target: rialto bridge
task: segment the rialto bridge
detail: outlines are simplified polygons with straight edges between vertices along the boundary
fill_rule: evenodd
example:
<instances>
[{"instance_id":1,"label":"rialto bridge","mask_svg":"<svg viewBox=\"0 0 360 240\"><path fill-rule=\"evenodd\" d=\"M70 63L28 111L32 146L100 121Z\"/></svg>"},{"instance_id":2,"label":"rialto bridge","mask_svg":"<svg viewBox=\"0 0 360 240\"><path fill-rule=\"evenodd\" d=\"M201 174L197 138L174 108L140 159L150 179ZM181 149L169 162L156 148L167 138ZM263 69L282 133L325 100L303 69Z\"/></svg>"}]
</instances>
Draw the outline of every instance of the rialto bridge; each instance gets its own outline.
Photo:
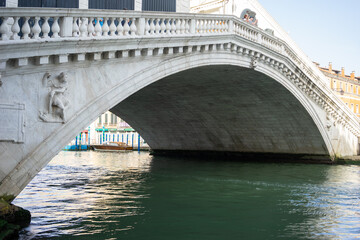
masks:
<instances>
[{"instance_id":1,"label":"rialto bridge","mask_svg":"<svg viewBox=\"0 0 360 240\"><path fill-rule=\"evenodd\" d=\"M140 133L154 151L169 151L281 154L291 154L300 158L327 159L357 154L360 131L358 119L334 94L327 85L325 78L293 42L273 35L234 16L173 13L157 13L126 11L59 9L8 8L0 10L1 19L0 62L1 81L0 88L0 195L17 195L40 170L79 132L105 111L109 110L124 119ZM100 26L100 18L104 19L104 24Z\"/></svg>"}]
</instances>

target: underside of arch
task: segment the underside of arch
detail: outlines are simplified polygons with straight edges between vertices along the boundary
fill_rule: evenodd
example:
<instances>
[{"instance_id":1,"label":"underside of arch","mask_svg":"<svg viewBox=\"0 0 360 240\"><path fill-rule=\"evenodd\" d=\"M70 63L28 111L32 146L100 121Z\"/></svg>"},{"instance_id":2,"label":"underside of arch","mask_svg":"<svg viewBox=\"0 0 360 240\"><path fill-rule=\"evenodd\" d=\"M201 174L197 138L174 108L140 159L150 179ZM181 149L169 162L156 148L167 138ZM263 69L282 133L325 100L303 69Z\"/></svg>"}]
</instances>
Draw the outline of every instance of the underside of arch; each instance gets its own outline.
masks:
<instances>
[{"instance_id":1,"label":"underside of arch","mask_svg":"<svg viewBox=\"0 0 360 240\"><path fill-rule=\"evenodd\" d=\"M318 128L309 114L296 97L278 82L266 75L252 69L226 65L200 67L180 72L162 79L138 91L111 109L112 112L126 120L133 127L140 132L153 150L158 151L230 152L235 153L265 153L282 154L330 156L325 143Z\"/></svg>"}]
</instances>

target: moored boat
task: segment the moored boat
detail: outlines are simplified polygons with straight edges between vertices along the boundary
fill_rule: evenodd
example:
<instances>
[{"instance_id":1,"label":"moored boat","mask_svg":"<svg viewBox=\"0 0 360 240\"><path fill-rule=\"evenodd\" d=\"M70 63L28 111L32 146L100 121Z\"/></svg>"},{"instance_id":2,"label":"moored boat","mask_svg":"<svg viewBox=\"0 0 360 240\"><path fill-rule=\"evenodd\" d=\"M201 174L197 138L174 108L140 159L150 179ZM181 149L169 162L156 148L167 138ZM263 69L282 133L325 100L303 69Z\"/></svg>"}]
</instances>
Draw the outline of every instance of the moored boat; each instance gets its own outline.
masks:
<instances>
[{"instance_id":1,"label":"moored boat","mask_svg":"<svg viewBox=\"0 0 360 240\"><path fill-rule=\"evenodd\" d=\"M123 142L106 142L106 143L99 145L92 145L91 148L92 149L95 151L131 151L133 148L125 143Z\"/></svg>"}]
</instances>

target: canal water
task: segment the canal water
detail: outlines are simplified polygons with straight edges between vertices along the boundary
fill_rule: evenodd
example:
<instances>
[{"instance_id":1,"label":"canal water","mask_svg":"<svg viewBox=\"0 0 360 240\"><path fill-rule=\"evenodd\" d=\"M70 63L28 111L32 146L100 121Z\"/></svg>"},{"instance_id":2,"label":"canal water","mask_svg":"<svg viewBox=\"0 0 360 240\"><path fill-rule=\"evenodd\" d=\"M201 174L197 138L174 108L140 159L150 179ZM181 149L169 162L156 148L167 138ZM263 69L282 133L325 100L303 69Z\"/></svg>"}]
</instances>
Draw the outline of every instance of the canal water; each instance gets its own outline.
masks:
<instances>
[{"instance_id":1,"label":"canal water","mask_svg":"<svg viewBox=\"0 0 360 240\"><path fill-rule=\"evenodd\" d=\"M32 224L21 232L21 239L154 239L158 240L181 239L217 239L353 239L360 238L360 167L353 165L336 165L273 163L248 163L232 161L183 158L154 157L146 153L101 153L91 152L60 152L33 180L13 202L31 211L32 215Z\"/></svg>"}]
</instances>

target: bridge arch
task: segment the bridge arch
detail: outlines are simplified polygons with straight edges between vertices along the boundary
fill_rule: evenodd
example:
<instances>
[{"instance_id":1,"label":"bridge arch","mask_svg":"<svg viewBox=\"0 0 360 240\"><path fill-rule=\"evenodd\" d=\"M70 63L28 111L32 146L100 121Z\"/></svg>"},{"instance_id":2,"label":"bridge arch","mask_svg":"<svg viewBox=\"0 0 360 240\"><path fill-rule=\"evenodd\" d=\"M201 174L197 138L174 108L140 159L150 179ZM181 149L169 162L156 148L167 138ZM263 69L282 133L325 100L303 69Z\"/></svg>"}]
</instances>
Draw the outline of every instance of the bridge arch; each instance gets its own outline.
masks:
<instances>
[{"instance_id":1,"label":"bridge arch","mask_svg":"<svg viewBox=\"0 0 360 240\"><path fill-rule=\"evenodd\" d=\"M239 58L238 54L230 51L210 51L206 53L195 53L172 57L164 61L160 58L156 61L152 61L145 66L140 61L135 61L131 64L137 64L132 71L121 67L123 63L112 62L107 67L122 70L116 71L109 71L106 67L102 68L97 68L93 66L89 66L86 68L73 70L73 76L84 79L78 79L75 81L88 81L88 78L97 78L99 75L104 77L100 82L109 82L110 85L107 90L96 96L88 100L65 124L61 125L46 138L34 151L21 161L18 165L2 182L2 186L6 186L6 189L0 189L0 191L8 193L11 188L11 194L16 196L31 180L61 149L65 145L79 132L87 126L102 113L117 106L121 102L157 82L161 82L162 80L188 71L200 69L208 67L229 67L230 71L237 69L247 70L251 73L263 76L272 80L284 88L298 102L308 115L313 123L313 128L322 142L318 145L324 147L315 153L332 156L334 151L321 118L323 117L316 107L307 96L277 69L263 62L258 62L255 67L252 59L244 56ZM133 119L125 119L131 124ZM145 138L151 146L152 142ZM218 149L202 149L205 150L220 150ZM139 131L143 135L147 133ZM235 151L233 148L228 151ZM297 152L302 153L306 154L306 152ZM114 79L111 83L110 79Z\"/></svg>"}]
</instances>

